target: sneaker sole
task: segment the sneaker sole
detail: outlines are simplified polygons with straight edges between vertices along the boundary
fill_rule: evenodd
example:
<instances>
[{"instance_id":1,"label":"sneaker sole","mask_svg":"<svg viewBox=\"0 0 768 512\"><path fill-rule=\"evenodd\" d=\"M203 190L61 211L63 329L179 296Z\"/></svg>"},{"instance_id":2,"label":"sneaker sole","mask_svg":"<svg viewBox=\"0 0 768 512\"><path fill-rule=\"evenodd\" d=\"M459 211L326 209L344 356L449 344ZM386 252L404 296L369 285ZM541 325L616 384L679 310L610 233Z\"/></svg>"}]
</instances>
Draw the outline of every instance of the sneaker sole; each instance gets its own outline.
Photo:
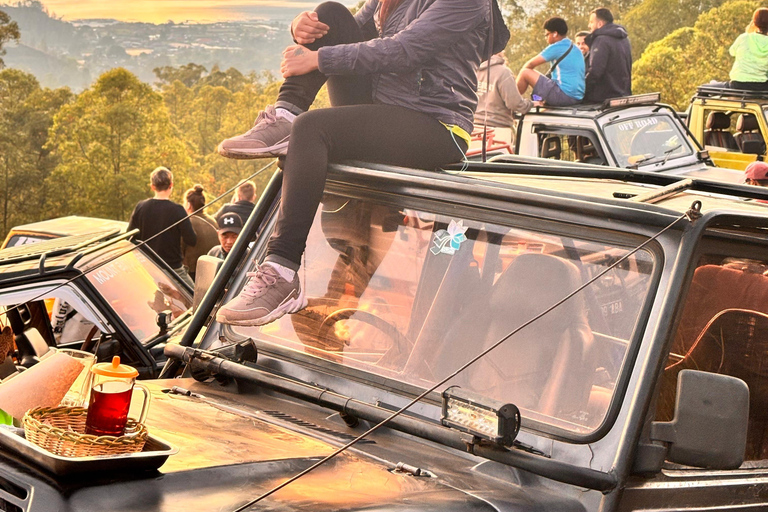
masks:
<instances>
[{"instance_id":1,"label":"sneaker sole","mask_svg":"<svg viewBox=\"0 0 768 512\"><path fill-rule=\"evenodd\" d=\"M216 318L217 322L228 325L253 327L268 324L280 318L286 314L293 314L303 309L307 306L308 302L304 294L302 293L298 298L290 300L279 306L267 315L258 319L240 320L234 320L228 321L217 313Z\"/></svg>"},{"instance_id":2,"label":"sneaker sole","mask_svg":"<svg viewBox=\"0 0 768 512\"><path fill-rule=\"evenodd\" d=\"M218 153L222 156L233 159L254 159L273 156L275 157L284 156L287 154L288 141L270 147L255 149L238 149L234 150L230 149L226 149L220 146L217 149Z\"/></svg>"}]
</instances>

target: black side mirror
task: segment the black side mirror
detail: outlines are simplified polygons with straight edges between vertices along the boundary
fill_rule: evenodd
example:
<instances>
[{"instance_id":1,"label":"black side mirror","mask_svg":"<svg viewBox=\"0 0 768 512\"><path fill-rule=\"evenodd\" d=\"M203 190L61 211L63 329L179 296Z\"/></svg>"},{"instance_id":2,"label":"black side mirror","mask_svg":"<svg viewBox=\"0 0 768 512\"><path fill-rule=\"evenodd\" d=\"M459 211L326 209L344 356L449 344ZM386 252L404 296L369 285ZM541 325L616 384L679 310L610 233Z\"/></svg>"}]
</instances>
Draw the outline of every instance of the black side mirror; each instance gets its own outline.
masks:
<instances>
[{"instance_id":1,"label":"black side mirror","mask_svg":"<svg viewBox=\"0 0 768 512\"><path fill-rule=\"evenodd\" d=\"M674 463L703 468L724 470L738 468L743 462L746 446L749 411L749 389L745 382L735 377L693 370L683 370L678 374L677 393L674 419L670 422L653 422L651 430L651 439L669 444L666 459Z\"/></svg>"}]
</instances>

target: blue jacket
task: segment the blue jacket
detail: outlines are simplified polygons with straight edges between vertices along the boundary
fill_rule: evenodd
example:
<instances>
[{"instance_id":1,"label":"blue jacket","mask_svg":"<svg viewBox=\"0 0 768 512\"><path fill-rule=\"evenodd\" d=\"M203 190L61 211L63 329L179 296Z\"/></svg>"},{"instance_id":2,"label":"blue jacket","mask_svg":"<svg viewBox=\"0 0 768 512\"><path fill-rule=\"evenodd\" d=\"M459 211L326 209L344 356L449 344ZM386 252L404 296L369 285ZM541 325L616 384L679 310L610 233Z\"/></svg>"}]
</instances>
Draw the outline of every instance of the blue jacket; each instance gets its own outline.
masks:
<instances>
[{"instance_id":1,"label":"blue jacket","mask_svg":"<svg viewBox=\"0 0 768 512\"><path fill-rule=\"evenodd\" d=\"M447 124L454 124L471 133L473 125L473 114L477 104L477 69L486 56L481 55L486 45L491 17L489 0L405 0L388 18L384 26L379 26L379 0L368 0L355 16L357 23L361 26L371 19L375 20L380 37L360 43L321 47L318 56L319 70L326 75L353 74L373 74L373 102L401 106L425 113Z\"/></svg>"}]
</instances>

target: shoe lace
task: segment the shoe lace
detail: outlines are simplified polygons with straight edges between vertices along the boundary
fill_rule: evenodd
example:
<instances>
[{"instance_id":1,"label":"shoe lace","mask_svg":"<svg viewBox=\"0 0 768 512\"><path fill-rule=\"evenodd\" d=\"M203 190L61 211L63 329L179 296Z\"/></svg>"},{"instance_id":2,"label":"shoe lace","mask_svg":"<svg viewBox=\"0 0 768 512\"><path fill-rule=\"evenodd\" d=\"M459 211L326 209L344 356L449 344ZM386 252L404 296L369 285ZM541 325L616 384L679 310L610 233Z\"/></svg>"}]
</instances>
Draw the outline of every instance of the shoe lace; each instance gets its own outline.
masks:
<instances>
[{"instance_id":1,"label":"shoe lace","mask_svg":"<svg viewBox=\"0 0 768 512\"><path fill-rule=\"evenodd\" d=\"M277 121L276 113L274 107L268 106L263 110L259 113L253 127L249 131L249 133L258 127L263 124L271 124Z\"/></svg>"},{"instance_id":2,"label":"shoe lace","mask_svg":"<svg viewBox=\"0 0 768 512\"><path fill-rule=\"evenodd\" d=\"M254 272L247 272L246 276L250 279L249 280L243 289L242 294L247 296L254 297L258 296L267 288L276 284L277 282L277 272L270 267L259 266Z\"/></svg>"}]
</instances>

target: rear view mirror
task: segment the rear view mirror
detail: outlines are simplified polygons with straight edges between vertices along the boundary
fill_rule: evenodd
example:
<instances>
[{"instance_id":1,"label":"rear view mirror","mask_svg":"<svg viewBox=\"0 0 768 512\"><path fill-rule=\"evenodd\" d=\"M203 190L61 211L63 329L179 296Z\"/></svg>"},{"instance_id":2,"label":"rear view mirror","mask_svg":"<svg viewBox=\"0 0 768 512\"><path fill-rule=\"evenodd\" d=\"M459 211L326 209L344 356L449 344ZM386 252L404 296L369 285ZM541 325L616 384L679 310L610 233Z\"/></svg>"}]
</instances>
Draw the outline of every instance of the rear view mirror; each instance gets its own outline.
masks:
<instances>
[{"instance_id":1,"label":"rear view mirror","mask_svg":"<svg viewBox=\"0 0 768 512\"><path fill-rule=\"evenodd\" d=\"M222 259L207 255L203 255L198 258L196 269L192 310L194 312L202 300L205 294L212 284L216 274L223 262Z\"/></svg>"},{"instance_id":2,"label":"rear view mirror","mask_svg":"<svg viewBox=\"0 0 768 512\"><path fill-rule=\"evenodd\" d=\"M749 411L749 389L745 382L735 377L693 370L683 370L678 374L677 391L674 419L670 422L653 422L651 432L651 439L668 443L667 460L674 463L709 469L736 469L742 464L745 454Z\"/></svg>"}]
</instances>

